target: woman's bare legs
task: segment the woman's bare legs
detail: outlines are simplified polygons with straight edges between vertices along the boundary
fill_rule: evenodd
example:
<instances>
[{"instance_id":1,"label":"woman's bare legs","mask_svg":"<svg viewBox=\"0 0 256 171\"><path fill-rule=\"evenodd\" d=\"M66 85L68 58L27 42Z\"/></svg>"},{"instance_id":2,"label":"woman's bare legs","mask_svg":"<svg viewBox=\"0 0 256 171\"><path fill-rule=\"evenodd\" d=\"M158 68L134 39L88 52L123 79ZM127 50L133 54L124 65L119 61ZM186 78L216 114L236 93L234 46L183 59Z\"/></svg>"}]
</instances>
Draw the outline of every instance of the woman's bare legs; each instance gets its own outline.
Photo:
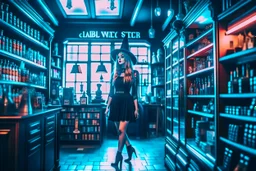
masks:
<instances>
[{"instance_id":1,"label":"woman's bare legs","mask_svg":"<svg viewBox=\"0 0 256 171\"><path fill-rule=\"evenodd\" d=\"M126 132L125 135L125 142L126 146L130 146L131 145L130 142L129 138ZM117 122L115 122L115 126L118 133L119 135L119 127Z\"/></svg>"},{"instance_id":2,"label":"woman's bare legs","mask_svg":"<svg viewBox=\"0 0 256 171\"><path fill-rule=\"evenodd\" d=\"M120 121L119 128L119 136L118 147L118 151L121 152L122 152L126 139L126 130L129 123L129 121Z\"/></svg>"}]
</instances>

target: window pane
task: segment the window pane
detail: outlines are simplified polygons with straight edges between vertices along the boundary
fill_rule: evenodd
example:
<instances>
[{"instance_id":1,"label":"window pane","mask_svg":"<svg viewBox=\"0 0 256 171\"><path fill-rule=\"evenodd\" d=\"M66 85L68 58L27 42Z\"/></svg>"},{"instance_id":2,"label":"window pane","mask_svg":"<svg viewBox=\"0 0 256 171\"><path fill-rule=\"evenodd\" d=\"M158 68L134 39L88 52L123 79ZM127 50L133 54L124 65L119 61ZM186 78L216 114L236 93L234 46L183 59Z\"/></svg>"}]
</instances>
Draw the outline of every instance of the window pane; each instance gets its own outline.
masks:
<instances>
[{"instance_id":1,"label":"window pane","mask_svg":"<svg viewBox=\"0 0 256 171\"><path fill-rule=\"evenodd\" d=\"M78 46L76 45L68 45L67 48L67 52L70 53L77 53L78 51Z\"/></svg>"},{"instance_id":2,"label":"window pane","mask_svg":"<svg viewBox=\"0 0 256 171\"><path fill-rule=\"evenodd\" d=\"M100 77L101 75L100 73L96 73L97 68L100 63L98 62L96 63L91 63L91 81L100 81ZM111 76L111 63L102 63L105 65L107 72L108 73L104 73L102 74L104 82L105 81L109 81Z\"/></svg>"},{"instance_id":3,"label":"window pane","mask_svg":"<svg viewBox=\"0 0 256 171\"><path fill-rule=\"evenodd\" d=\"M67 54L67 61L77 61L77 54Z\"/></svg>"},{"instance_id":4,"label":"window pane","mask_svg":"<svg viewBox=\"0 0 256 171\"><path fill-rule=\"evenodd\" d=\"M130 47L130 51L136 56L137 55L137 47L135 48L136 47L132 47L131 49Z\"/></svg>"},{"instance_id":5,"label":"window pane","mask_svg":"<svg viewBox=\"0 0 256 171\"><path fill-rule=\"evenodd\" d=\"M110 53L110 46L102 46L101 51L101 53Z\"/></svg>"},{"instance_id":6,"label":"window pane","mask_svg":"<svg viewBox=\"0 0 256 171\"><path fill-rule=\"evenodd\" d=\"M147 51L148 49L143 47L139 47L138 49L139 55L147 55Z\"/></svg>"},{"instance_id":7,"label":"window pane","mask_svg":"<svg viewBox=\"0 0 256 171\"><path fill-rule=\"evenodd\" d=\"M79 53L88 53L88 45L80 45L79 48Z\"/></svg>"},{"instance_id":8,"label":"window pane","mask_svg":"<svg viewBox=\"0 0 256 171\"><path fill-rule=\"evenodd\" d=\"M112 55L108 54L102 54L101 57L101 61L110 61L110 56Z\"/></svg>"},{"instance_id":9,"label":"window pane","mask_svg":"<svg viewBox=\"0 0 256 171\"><path fill-rule=\"evenodd\" d=\"M78 64L81 66L82 74L76 74L77 78L77 80L78 82L83 81L87 81L87 64L80 64L82 63Z\"/></svg>"},{"instance_id":10,"label":"window pane","mask_svg":"<svg viewBox=\"0 0 256 171\"><path fill-rule=\"evenodd\" d=\"M141 62L145 63L150 62L148 60L148 56L138 56L137 59L138 57L138 62Z\"/></svg>"},{"instance_id":11,"label":"window pane","mask_svg":"<svg viewBox=\"0 0 256 171\"><path fill-rule=\"evenodd\" d=\"M100 61L100 54L91 54L91 60L94 61Z\"/></svg>"},{"instance_id":12,"label":"window pane","mask_svg":"<svg viewBox=\"0 0 256 171\"><path fill-rule=\"evenodd\" d=\"M81 54L79 54L79 61L88 61L88 54L86 52L85 54L83 53Z\"/></svg>"},{"instance_id":13,"label":"window pane","mask_svg":"<svg viewBox=\"0 0 256 171\"><path fill-rule=\"evenodd\" d=\"M66 88L72 88L70 87L74 88L74 82L66 82Z\"/></svg>"},{"instance_id":14,"label":"window pane","mask_svg":"<svg viewBox=\"0 0 256 171\"><path fill-rule=\"evenodd\" d=\"M103 83L99 83L102 85L100 89L101 89L102 93L107 93L108 95L110 87L110 83L108 82L101 82ZM94 94L95 94L98 89L97 84L100 84L97 82L92 82L91 85L91 93Z\"/></svg>"},{"instance_id":15,"label":"window pane","mask_svg":"<svg viewBox=\"0 0 256 171\"><path fill-rule=\"evenodd\" d=\"M92 45L94 46L91 46L91 53L100 53L100 46L96 45Z\"/></svg>"},{"instance_id":16,"label":"window pane","mask_svg":"<svg viewBox=\"0 0 256 171\"><path fill-rule=\"evenodd\" d=\"M75 63L70 63L66 64L66 81L75 81L75 74L70 73L74 64Z\"/></svg>"}]
</instances>

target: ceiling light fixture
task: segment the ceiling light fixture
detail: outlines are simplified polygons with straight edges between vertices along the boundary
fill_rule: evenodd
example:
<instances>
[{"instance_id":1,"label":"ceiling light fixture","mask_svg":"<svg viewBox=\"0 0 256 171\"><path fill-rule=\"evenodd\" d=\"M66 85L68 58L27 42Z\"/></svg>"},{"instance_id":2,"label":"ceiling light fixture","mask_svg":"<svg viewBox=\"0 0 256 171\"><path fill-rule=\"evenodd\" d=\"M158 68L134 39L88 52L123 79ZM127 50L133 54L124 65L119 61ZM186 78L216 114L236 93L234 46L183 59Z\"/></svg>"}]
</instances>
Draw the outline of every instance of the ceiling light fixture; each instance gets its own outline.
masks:
<instances>
[{"instance_id":1,"label":"ceiling light fixture","mask_svg":"<svg viewBox=\"0 0 256 171\"><path fill-rule=\"evenodd\" d=\"M148 29L149 38L153 39L155 36L155 31L153 27L153 9L152 0L151 1L151 26L149 30Z\"/></svg>"},{"instance_id":2,"label":"ceiling light fixture","mask_svg":"<svg viewBox=\"0 0 256 171\"><path fill-rule=\"evenodd\" d=\"M67 0L66 8L71 9L72 7L72 0Z\"/></svg>"},{"instance_id":3,"label":"ceiling light fixture","mask_svg":"<svg viewBox=\"0 0 256 171\"><path fill-rule=\"evenodd\" d=\"M110 2L110 7L107 8L110 9L112 11L116 8L114 2L116 0L109 0Z\"/></svg>"},{"instance_id":4,"label":"ceiling light fixture","mask_svg":"<svg viewBox=\"0 0 256 171\"><path fill-rule=\"evenodd\" d=\"M154 11L155 12L155 16L159 17L161 14L161 8L159 7L158 0L157 1L157 5Z\"/></svg>"},{"instance_id":5,"label":"ceiling light fixture","mask_svg":"<svg viewBox=\"0 0 256 171\"><path fill-rule=\"evenodd\" d=\"M167 17L163 25L162 26L162 30L163 32L171 21L174 15L174 11L172 7L172 0L170 0L170 7L167 13Z\"/></svg>"}]
</instances>

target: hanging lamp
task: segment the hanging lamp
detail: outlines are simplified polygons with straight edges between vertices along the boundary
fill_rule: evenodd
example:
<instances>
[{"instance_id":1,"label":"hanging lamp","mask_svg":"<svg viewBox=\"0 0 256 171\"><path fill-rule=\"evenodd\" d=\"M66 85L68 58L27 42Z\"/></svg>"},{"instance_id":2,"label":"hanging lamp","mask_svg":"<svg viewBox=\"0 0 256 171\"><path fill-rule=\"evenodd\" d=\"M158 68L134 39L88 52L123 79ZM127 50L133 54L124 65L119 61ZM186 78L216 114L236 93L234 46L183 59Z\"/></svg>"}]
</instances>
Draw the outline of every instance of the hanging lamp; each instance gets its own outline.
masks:
<instances>
[{"instance_id":1,"label":"hanging lamp","mask_svg":"<svg viewBox=\"0 0 256 171\"><path fill-rule=\"evenodd\" d=\"M155 12L155 16L159 17L160 15L161 17L161 8L159 6L159 1L157 0L157 5L154 11Z\"/></svg>"},{"instance_id":2,"label":"hanging lamp","mask_svg":"<svg viewBox=\"0 0 256 171\"><path fill-rule=\"evenodd\" d=\"M79 54L77 54L77 62L73 65L70 73L77 74L83 73L82 72L81 66L76 63L79 61ZM79 47L78 46L78 48L79 48Z\"/></svg>"},{"instance_id":3,"label":"hanging lamp","mask_svg":"<svg viewBox=\"0 0 256 171\"><path fill-rule=\"evenodd\" d=\"M66 8L71 9L72 7L72 0L67 0Z\"/></svg>"},{"instance_id":4,"label":"hanging lamp","mask_svg":"<svg viewBox=\"0 0 256 171\"><path fill-rule=\"evenodd\" d=\"M155 31L153 27L153 9L152 0L151 1L151 26L149 30L148 29L149 38L153 39L154 37L155 39Z\"/></svg>"}]
</instances>

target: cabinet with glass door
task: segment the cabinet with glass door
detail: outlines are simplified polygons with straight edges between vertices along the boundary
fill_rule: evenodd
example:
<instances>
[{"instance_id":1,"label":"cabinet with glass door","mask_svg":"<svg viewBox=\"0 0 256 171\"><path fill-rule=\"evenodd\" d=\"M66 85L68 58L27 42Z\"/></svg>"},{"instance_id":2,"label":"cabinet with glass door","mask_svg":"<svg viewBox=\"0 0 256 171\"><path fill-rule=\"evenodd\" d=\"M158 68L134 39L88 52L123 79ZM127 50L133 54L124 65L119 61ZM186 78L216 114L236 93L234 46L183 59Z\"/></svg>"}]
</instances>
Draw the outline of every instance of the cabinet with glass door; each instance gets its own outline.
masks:
<instances>
[{"instance_id":1,"label":"cabinet with glass door","mask_svg":"<svg viewBox=\"0 0 256 171\"><path fill-rule=\"evenodd\" d=\"M174 76L178 76L178 73L174 73L173 64L173 55L174 51L173 46L173 41L176 36L177 38L177 33L173 30L167 35L163 41L165 50L165 95L166 99L165 104L165 119L166 131L165 129L166 134L165 155L165 165L171 170L175 170L175 164L176 156L178 148L178 141L177 143L178 136L174 139L173 133L176 132L176 136L178 134L177 130L178 128L178 124L177 113L176 115L174 119L174 110L178 112L178 103L175 107L174 104L174 95L176 98L179 96L173 94L177 92L173 91L174 87L173 78L174 74L177 74ZM176 126L176 130L174 130L174 126Z\"/></svg>"},{"instance_id":2,"label":"cabinet with glass door","mask_svg":"<svg viewBox=\"0 0 256 171\"><path fill-rule=\"evenodd\" d=\"M231 3L223 9L224 11L218 15L218 21L219 25L218 30L218 47L219 53L218 66L219 70L218 74L219 78L219 109L218 113L219 117L219 130L220 130L218 139L219 143L218 166L218 170L255 170L256 154L256 73L256 37L256 1L250 0L242 1L238 2L231 0ZM221 2L225 3L228 1L224 0Z\"/></svg>"},{"instance_id":3,"label":"cabinet with glass door","mask_svg":"<svg viewBox=\"0 0 256 171\"><path fill-rule=\"evenodd\" d=\"M184 22L186 33L185 56L186 64L185 68L186 80L185 91L186 107L185 105L187 123L186 128L186 147L188 152L192 159L198 163L200 168L205 170L214 170L216 155L216 125L217 127L216 118L216 91L215 87L216 83L215 44L215 39L214 28L215 24L212 19L212 13L211 2L199 4L197 9L193 14L184 18Z\"/></svg>"}]
</instances>

